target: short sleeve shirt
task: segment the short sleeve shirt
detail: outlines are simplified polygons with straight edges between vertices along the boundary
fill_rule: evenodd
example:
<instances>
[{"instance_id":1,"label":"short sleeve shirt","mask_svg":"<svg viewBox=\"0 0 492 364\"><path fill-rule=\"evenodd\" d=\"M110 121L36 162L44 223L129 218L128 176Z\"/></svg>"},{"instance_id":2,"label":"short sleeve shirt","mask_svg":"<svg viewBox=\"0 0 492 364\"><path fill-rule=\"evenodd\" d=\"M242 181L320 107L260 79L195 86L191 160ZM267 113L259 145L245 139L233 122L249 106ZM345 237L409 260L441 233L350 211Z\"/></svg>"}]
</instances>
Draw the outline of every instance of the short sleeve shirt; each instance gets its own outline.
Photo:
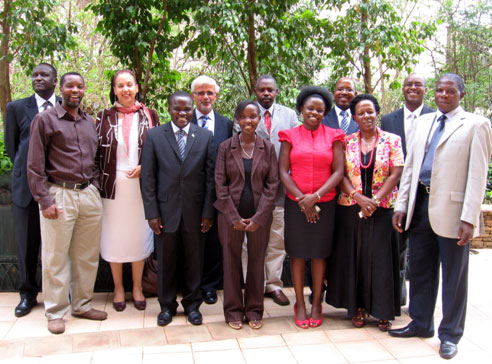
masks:
<instances>
[{"instance_id":1,"label":"short sleeve shirt","mask_svg":"<svg viewBox=\"0 0 492 364\"><path fill-rule=\"evenodd\" d=\"M292 147L290 154L290 171L291 177L303 194L311 194L317 191L327 180L331 176L333 155L333 144L336 140L343 142L345 135L342 129L334 129L321 124L316 130L311 131L301 125L292 129L279 131L279 138L280 142L288 142ZM330 201L335 198L336 192L334 188L326 194L322 196L319 202L325 202ZM295 201L295 197L288 192L286 196Z\"/></svg>"}]
</instances>

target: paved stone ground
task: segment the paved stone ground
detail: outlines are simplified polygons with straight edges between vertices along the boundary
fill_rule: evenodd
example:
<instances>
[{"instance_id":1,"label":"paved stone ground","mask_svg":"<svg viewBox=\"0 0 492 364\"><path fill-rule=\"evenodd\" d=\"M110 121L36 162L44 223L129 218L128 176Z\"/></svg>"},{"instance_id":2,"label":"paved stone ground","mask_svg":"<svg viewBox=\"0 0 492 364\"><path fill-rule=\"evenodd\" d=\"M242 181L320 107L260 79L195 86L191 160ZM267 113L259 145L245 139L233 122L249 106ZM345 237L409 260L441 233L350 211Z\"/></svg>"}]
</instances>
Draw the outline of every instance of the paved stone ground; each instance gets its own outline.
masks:
<instances>
[{"instance_id":1,"label":"paved stone ground","mask_svg":"<svg viewBox=\"0 0 492 364\"><path fill-rule=\"evenodd\" d=\"M147 309L138 312L129 301L124 312L115 312L111 304L113 294L97 293L95 297L95 308L107 310L109 316L106 321L98 322L77 319L66 316L66 334L55 336L48 332L42 304L38 305L28 317L16 318L13 313L18 300L17 293L0 293L0 363L47 363L80 364L98 363L133 364L146 363L184 364L221 363L285 364L292 363L385 363L422 364L443 362L438 353L439 341L436 337L428 339L395 339L377 329L375 320L370 320L362 330L354 328L343 310L337 310L324 304L324 323L320 328L303 330L294 325L292 304L286 307L277 306L269 297L265 299L264 327L259 330L252 330L247 325L238 331L230 329L224 322L221 297L216 305L202 305L201 310L204 315L204 325L196 327L188 324L181 310L170 325L164 328L158 327L155 321L160 308L155 298L149 299ZM470 257L469 298L465 335L459 345L459 354L451 362L473 364L492 363L492 283L492 250L479 250ZM409 320L406 306L402 316L395 320L394 327L404 326ZM441 314L439 301L435 317L438 324ZM293 289L289 288L285 290L292 302L294 295Z\"/></svg>"}]
</instances>

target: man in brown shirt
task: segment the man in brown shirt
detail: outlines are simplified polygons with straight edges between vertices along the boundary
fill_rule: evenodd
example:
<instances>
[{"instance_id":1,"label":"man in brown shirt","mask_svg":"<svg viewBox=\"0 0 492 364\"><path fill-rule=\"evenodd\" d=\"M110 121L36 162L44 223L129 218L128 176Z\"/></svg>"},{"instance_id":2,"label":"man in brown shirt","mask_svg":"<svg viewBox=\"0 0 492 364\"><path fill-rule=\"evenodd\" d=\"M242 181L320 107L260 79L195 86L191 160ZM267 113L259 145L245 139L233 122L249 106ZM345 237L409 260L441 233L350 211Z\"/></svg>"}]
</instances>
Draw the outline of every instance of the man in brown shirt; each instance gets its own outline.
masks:
<instances>
[{"instance_id":1,"label":"man in brown shirt","mask_svg":"<svg viewBox=\"0 0 492 364\"><path fill-rule=\"evenodd\" d=\"M80 73L70 72L61 77L60 84L62 102L35 117L31 126L27 166L27 174L30 188L33 196L40 206L40 219L42 242L42 278L45 313L48 320L48 330L54 334L64 333L65 327L63 317L71 307L72 316L95 320L105 320L107 313L92 308L93 289L98 267L102 206L98 188L99 170L96 163L97 137L93 118L79 108L85 89L84 81Z\"/></svg>"}]
</instances>

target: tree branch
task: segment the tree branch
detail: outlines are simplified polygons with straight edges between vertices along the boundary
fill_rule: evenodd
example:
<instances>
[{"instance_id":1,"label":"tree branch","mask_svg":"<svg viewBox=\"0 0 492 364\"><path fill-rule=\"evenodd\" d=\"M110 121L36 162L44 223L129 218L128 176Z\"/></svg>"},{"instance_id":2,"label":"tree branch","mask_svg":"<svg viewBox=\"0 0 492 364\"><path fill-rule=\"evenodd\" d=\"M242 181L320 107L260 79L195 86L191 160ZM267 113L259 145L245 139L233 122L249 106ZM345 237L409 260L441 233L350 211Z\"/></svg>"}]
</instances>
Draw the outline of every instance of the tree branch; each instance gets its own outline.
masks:
<instances>
[{"instance_id":1,"label":"tree branch","mask_svg":"<svg viewBox=\"0 0 492 364\"><path fill-rule=\"evenodd\" d=\"M163 14L157 31L150 43L150 47L149 52L147 58L147 65L144 77L144 81L142 93L142 96L145 101L146 95L148 91L148 84L150 76L150 69L152 64L152 60L156 41L162 32L164 24L167 18L167 0L164 0Z\"/></svg>"}]
</instances>

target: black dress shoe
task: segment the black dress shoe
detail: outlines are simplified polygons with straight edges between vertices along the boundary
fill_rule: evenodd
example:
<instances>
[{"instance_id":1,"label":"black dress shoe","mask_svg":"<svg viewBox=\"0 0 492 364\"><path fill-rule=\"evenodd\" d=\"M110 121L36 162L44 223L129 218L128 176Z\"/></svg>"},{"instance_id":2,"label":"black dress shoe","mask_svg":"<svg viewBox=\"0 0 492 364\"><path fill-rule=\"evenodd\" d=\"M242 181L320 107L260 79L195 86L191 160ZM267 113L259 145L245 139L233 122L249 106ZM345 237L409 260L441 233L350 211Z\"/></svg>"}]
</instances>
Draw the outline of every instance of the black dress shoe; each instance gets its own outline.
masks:
<instances>
[{"instance_id":1,"label":"black dress shoe","mask_svg":"<svg viewBox=\"0 0 492 364\"><path fill-rule=\"evenodd\" d=\"M407 326L406 326L402 328L389 330L388 332L390 336L402 338L418 337L427 338L433 337L435 335L431 332L422 332L418 331L408 324Z\"/></svg>"},{"instance_id":2,"label":"black dress shoe","mask_svg":"<svg viewBox=\"0 0 492 364\"><path fill-rule=\"evenodd\" d=\"M201 325L202 323L202 315L198 310L194 310L192 311L191 311L187 314L189 322L194 325Z\"/></svg>"},{"instance_id":3,"label":"black dress shoe","mask_svg":"<svg viewBox=\"0 0 492 364\"><path fill-rule=\"evenodd\" d=\"M172 322L172 318L175 314L176 316L176 311L173 312L169 310L162 310L159 314L157 320L158 327L159 326L165 326Z\"/></svg>"},{"instance_id":4,"label":"black dress shoe","mask_svg":"<svg viewBox=\"0 0 492 364\"><path fill-rule=\"evenodd\" d=\"M29 314L33 307L37 305L37 300L35 299L29 300L31 299L25 298L21 298L21 299L20 303L16 306L15 311L15 316L17 317L21 317L26 315Z\"/></svg>"},{"instance_id":5,"label":"black dress shoe","mask_svg":"<svg viewBox=\"0 0 492 364\"><path fill-rule=\"evenodd\" d=\"M443 341L441 343L439 352L440 356L444 359L451 359L456 356L458 352L457 346L458 345L449 341Z\"/></svg>"},{"instance_id":6,"label":"black dress shoe","mask_svg":"<svg viewBox=\"0 0 492 364\"><path fill-rule=\"evenodd\" d=\"M213 304L217 302L217 295L215 291L203 291L202 294L203 299L206 304Z\"/></svg>"}]
</instances>

